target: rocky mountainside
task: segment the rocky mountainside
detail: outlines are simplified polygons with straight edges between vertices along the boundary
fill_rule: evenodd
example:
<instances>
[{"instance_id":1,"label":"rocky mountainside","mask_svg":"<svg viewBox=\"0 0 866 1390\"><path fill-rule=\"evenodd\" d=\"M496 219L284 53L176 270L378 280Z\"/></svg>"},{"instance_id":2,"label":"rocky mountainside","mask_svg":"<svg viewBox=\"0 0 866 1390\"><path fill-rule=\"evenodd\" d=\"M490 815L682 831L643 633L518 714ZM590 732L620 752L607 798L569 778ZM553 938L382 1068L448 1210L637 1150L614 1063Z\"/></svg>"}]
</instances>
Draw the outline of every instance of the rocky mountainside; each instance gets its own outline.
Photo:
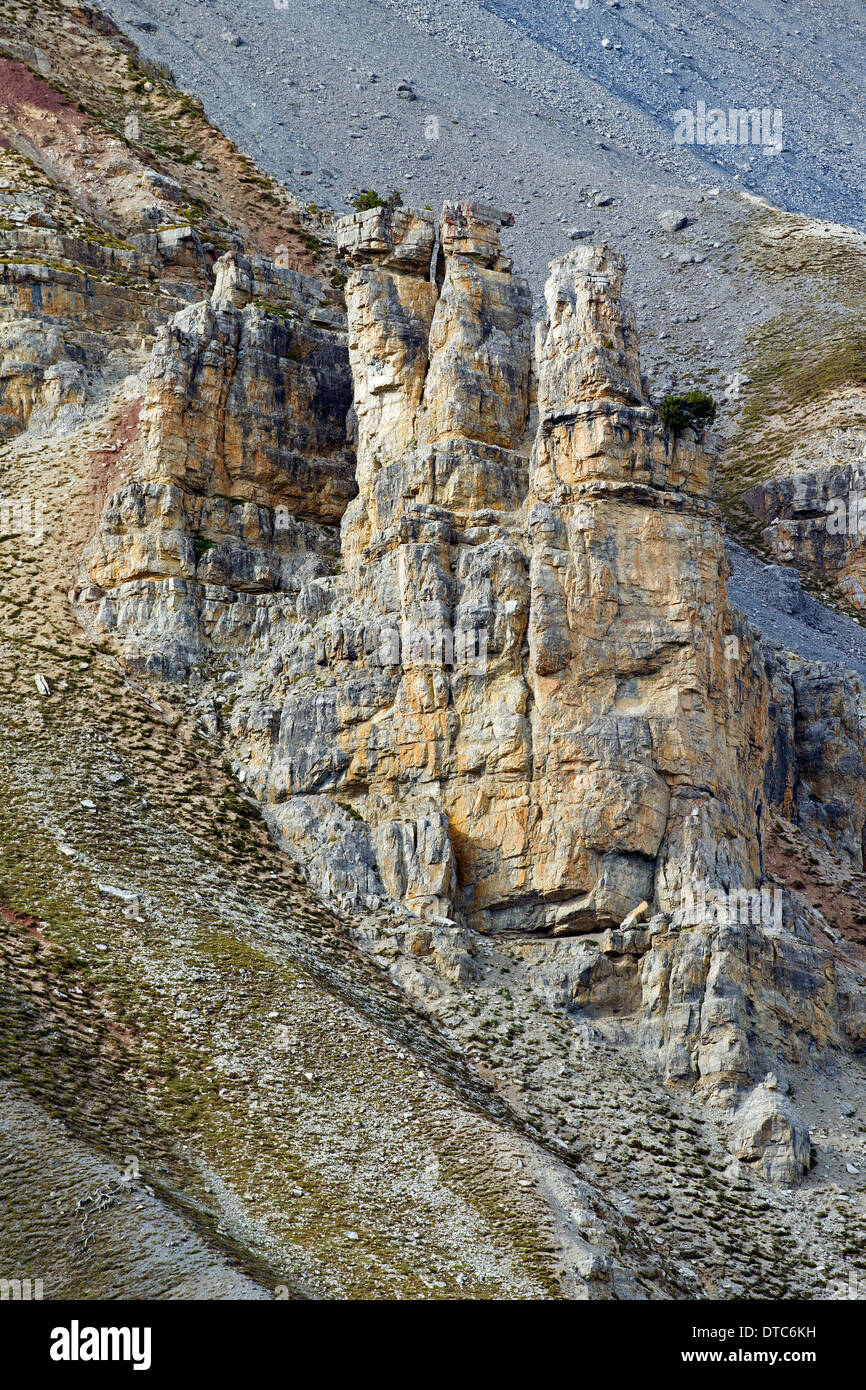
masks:
<instances>
[{"instance_id":1,"label":"rocky mountainside","mask_svg":"<svg viewBox=\"0 0 866 1390\"><path fill-rule=\"evenodd\" d=\"M675 365L659 361L667 321L656 305L649 362L638 357L648 299L631 306L625 255L608 236L555 247L540 302L505 246L515 215L474 197L416 209L391 200L339 218L302 205L207 122L199 103L97 10L66 0L30 7L7 0L0 16L0 457L4 556L2 944L4 1168L29 1193L2 1219L0 1252L44 1277L54 1296L739 1298L842 1298L866 1269L866 666L863 532L848 523L863 471L863 234L726 192L701 205L725 232L732 293L765 284L768 316L753 337L741 329L719 359L748 378L713 430L670 416L668 367L698 385L713 344ZM57 1240L47 1239L35 1171L62 1132ZM817 323L813 296L833 284L833 302Z\"/></svg>"}]
</instances>

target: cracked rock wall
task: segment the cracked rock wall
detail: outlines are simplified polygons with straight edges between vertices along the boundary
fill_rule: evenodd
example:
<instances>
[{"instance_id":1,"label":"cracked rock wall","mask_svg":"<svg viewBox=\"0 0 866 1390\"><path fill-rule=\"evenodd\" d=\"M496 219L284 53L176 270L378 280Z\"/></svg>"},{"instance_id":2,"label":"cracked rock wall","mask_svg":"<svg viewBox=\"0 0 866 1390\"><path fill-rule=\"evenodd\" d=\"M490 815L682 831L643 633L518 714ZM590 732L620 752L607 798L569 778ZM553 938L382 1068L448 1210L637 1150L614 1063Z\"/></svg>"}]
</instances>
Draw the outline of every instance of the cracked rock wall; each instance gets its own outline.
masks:
<instances>
[{"instance_id":1,"label":"cracked rock wall","mask_svg":"<svg viewBox=\"0 0 866 1390\"><path fill-rule=\"evenodd\" d=\"M693 877L735 887L758 878L767 687L746 633L746 663L726 661L725 642L738 621L727 604L720 516L709 498L712 463L692 435L673 440L660 429L641 382L633 317L621 298L624 263L607 248L576 251L553 265L531 365L529 296L499 248L499 215L482 206L445 205L434 278L430 274L436 233L431 216L376 209L343 222L337 236L354 269L346 289L358 448L358 495L342 518L343 575L311 580L297 599L302 621L285 636L269 670L271 720L263 734L262 695L235 707L235 737L248 742L252 775L287 840L301 843L309 833L297 799L314 798L333 846L328 874L359 902L397 899L415 912L492 929L572 931L617 924L643 901L671 910Z\"/></svg>"},{"instance_id":2,"label":"cracked rock wall","mask_svg":"<svg viewBox=\"0 0 866 1390\"><path fill-rule=\"evenodd\" d=\"M342 321L332 309L322 310L318 285L295 272L230 253L217 263L213 297L182 310L161 328L140 385L141 458L129 479L108 499L101 526L84 556L87 582L79 592L89 623L119 639L127 659L161 674L180 677L210 656L267 646L272 623L294 620L296 594L305 580L328 571L337 542L334 529L354 491L354 461L344 425L351 397Z\"/></svg>"},{"instance_id":3,"label":"cracked rock wall","mask_svg":"<svg viewBox=\"0 0 866 1390\"><path fill-rule=\"evenodd\" d=\"M501 214L480 204L447 204L437 227L431 214L374 208L337 224L338 245L349 266L346 328L303 277L233 253L218 262L212 299L180 310L161 333L142 379L140 462L110 499L86 557L81 609L95 633L112 636L130 662L204 688L207 735L224 739L275 833L323 896L352 914L358 941L427 1006L444 989L469 989L477 973L474 931L577 938L536 981L541 994L641 1047L670 1085L693 1089L724 1117L733 1151L775 1180L793 1181L808 1163L808 1134L784 1091L787 1069L862 1045L862 993L814 942L802 904L788 896L772 922L720 919L709 904L688 920L682 905L697 886L730 896L766 888L769 824L779 815L859 870L866 813L864 693L858 679L763 645L728 601L721 517L711 497L713 457L690 431L675 437L661 427L642 378L622 259L607 247L577 249L551 265L544 316L532 341L530 296L500 248ZM220 671L232 694L216 695Z\"/></svg>"},{"instance_id":4,"label":"cracked rock wall","mask_svg":"<svg viewBox=\"0 0 866 1390\"><path fill-rule=\"evenodd\" d=\"M182 309L161 332L143 379L141 462L110 500L86 558L82 609L94 630L114 636L128 660L177 677L215 657L239 663L230 718L218 715L275 828L322 891L347 907L390 908L488 930L575 932L617 925L636 908L674 913L695 881L733 890L762 882L767 813L775 807L860 867L864 818L862 693L848 679L763 649L728 601L720 515L711 498L712 458L690 431L675 438L661 428L641 378L633 314L622 296L623 260L608 248L581 248L553 263L533 349L530 296L500 248L501 213L479 204L446 204L438 229L431 214L376 208L337 224L338 245L349 266L347 336L335 311L322 312L314 283L258 257L223 256L211 300Z\"/></svg>"}]
</instances>

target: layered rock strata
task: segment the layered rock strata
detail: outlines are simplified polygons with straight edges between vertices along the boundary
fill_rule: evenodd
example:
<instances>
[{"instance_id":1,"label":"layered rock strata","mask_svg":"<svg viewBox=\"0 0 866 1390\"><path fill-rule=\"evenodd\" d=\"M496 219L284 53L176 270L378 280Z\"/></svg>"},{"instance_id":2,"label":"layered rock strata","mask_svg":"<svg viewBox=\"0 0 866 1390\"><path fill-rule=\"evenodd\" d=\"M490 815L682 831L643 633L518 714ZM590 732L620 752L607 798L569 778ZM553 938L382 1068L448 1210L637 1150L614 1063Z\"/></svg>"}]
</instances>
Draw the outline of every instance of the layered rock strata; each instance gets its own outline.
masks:
<instances>
[{"instance_id":1,"label":"layered rock strata","mask_svg":"<svg viewBox=\"0 0 866 1390\"><path fill-rule=\"evenodd\" d=\"M864 584L864 546L866 542L866 459L862 435L856 442L861 456L848 461L830 463L816 470L799 469L750 489L745 498L754 514L764 523L763 538L776 560L821 578L835 581L848 599L859 609L866 610L866 588Z\"/></svg>"},{"instance_id":2,"label":"layered rock strata","mask_svg":"<svg viewBox=\"0 0 866 1390\"><path fill-rule=\"evenodd\" d=\"M338 245L349 266L347 340L302 277L233 253L218 263L212 300L180 311L160 334L144 376L141 465L110 502L87 556L82 608L95 631L120 637L126 659L171 676L231 664L230 712L215 698L209 733L222 733L276 834L321 893L353 915L359 942L427 1005L478 978L474 932L564 938L550 997L648 1054L668 1084L695 1090L725 1120L733 1152L774 1180L794 1181L809 1163L808 1131L785 1093L786 1077L813 1053L828 1056L862 1045L862 991L816 942L808 907L767 876L770 824L780 815L859 871L866 817L864 692L858 679L764 646L728 602L721 518L712 497L713 456L691 431L675 437L661 427L640 372L633 313L622 297L623 260L608 248L582 248L553 263L533 349L528 292L499 246L500 213L483 205L450 204L441 216L375 208L337 224ZM780 1003L795 980L796 1008Z\"/></svg>"},{"instance_id":3,"label":"layered rock strata","mask_svg":"<svg viewBox=\"0 0 866 1390\"><path fill-rule=\"evenodd\" d=\"M101 527L85 556L88 583L78 591L91 626L117 636L130 660L160 673L182 676L206 657L268 643L272 620L295 617L295 597L303 582L330 569L337 542L333 530L355 488L345 421L351 398L343 325L333 309L322 307L319 285L293 271L229 253L216 264L213 296L176 314L159 332L140 386L141 458L130 479L108 499Z\"/></svg>"},{"instance_id":4,"label":"layered rock strata","mask_svg":"<svg viewBox=\"0 0 866 1390\"><path fill-rule=\"evenodd\" d=\"M725 658L735 621L725 598L723 550L718 512L709 498L711 464L693 436L673 440L660 429L641 383L633 318L621 305L623 262L608 249L576 251L554 266L531 371L528 294L501 253L493 210L457 204L444 209L435 277L433 219L374 209L337 228L345 252L355 267L346 289L358 435L358 495L342 519L343 577L313 581L298 597L302 623L283 644L274 680L292 685L281 700L277 740L250 738L253 773L289 839L295 835L299 797L330 795L362 818L346 827L347 860L362 860L360 900L394 897L414 910L491 929L563 931L615 925L642 901L672 910L693 877L739 887L759 877L763 767L749 743L759 738L767 704L749 637L739 664ZM243 742L247 729L240 701L234 731Z\"/></svg>"},{"instance_id":5,"label":"layered rock strata","mask_svg":"<svg viewBox=\"0 0 866 1390\"><path fill-rule=\"evenodd\" d=\"M554 264L532 355L529 295L499 247L500 214L482 205L447 204L438 230L431 215L377 208L338 224L338 242L348 262L348 363L334 322L322 322L302 276L230 254L218 264L213 299L180 312L161 334L144 377L142 466L111 500L88 557L87 609L96 627L119 634L130 658L178 673L213 652L272 651L262 670L242 674L231 735L281 834L297 849L317 884L346 905L399 904L413 913L495 929L567 932L616 925L637 906L674 913L696 881L730 891L761 885L766 814L774 806L862 864L862 694L848 681L763 650L727 602L720 516L710 496L713 461L692 433L673 438L660 427L641 379L633 318L621 295L624 264L610 249L581 248ZM357 448L356 476L343 422L350 403L349 365L353 390L350 430ZM340 565L329 528L341 518Z\"/></svg>"}]
</instances>

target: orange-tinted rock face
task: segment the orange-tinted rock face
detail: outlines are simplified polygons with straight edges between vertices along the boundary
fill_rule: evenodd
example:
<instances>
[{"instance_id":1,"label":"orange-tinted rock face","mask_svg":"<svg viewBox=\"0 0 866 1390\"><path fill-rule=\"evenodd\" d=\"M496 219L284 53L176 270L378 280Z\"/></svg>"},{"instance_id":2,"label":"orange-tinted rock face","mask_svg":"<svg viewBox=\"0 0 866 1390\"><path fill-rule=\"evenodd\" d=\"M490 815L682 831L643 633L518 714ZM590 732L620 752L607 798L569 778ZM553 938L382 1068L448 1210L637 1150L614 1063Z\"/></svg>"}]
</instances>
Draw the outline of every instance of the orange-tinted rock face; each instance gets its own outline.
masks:
<instances>
[{"instance_id":1,"label":"orange-tinted rock face","mask_svg":"<svg viewBox=\"0 0 866 1390\"><path fill-rule=\"evenodd\" d=\"M762 769L743 757L748 717L723 648L730 621L725 592L725 562L718 512L708 500L711 463L693 439L670 441L643 400L631 314L618 308L624 265L612 252L587 247L554 264L547 290L548 319L538 330L539 426L530 475L531 597L529 624L529 666L532 683L534 767L540 805L557 811L538 818L530 862L543 868L542 892L575 895L556 914L562 926L593 917L616 923L642 899L675 908L685 879L695 875L749 883L757 871L755 814Z\"/></svg>"},{"instance_id":2,"label":"orange-tinted rock face","mask_svg":"<svg viewBox=\"0 0 866 1390\"><path fill-rule=\"evenodd\" d=\"M640 904L674 914L695 881L735 890L761 882L767 807L805 817L857 859L862 793L848 818L829 809L828 787L857 741L847 724L821 734L811 771L797 772L807 732L779 714L795 703L790 671L778 660L770 667L727 599L720 515L711 499L712 459L691 433L675 438L662 429L642 387L633 319L621 296L624 262L608 248L581 248L553 264L531 363L529 295L498 247L499 214L482 205L445 205L435 277L431 272L437 233L431 216L378 208L338 223L337 238L352 267L347 287L349 378L339 322L323 319L310 282L269 262L231 254L218 263L212 300L185 308L162 330L143 377L142 456L135 475L110 501L88 554L87 613L141 663L177 673L219 651L246 662L233 710L232 736L281 835L300 852L326 844L312 876L345 903L397 902L413 913L497 929L573 932L615 925ZM355 481L344 421L351 403L358 451Z\"/></svg>"},{"instance_id":3,"label":"orange-tinted rock face","mask_svg":"<svg viewBox=\"0 0 866 1390\"><path fill-rule=\"evenodd\" d=\"M844 1208L831 1246L803 1245L802 1203L768 1203L752 1174L791 1185L811 1160L808 1112L799 1099L833 1078L848 1098L866 1036L862 941L866 697L861 680L765 643L729 605L712 455L691 432L674 439L660 425L641 373L622 260L607 247L583 248L555 262L540 322L500 246L506 216L477 203L447 204L440 220L404 209L373 209L336 228L289 218L289 202L160 81L138 94L112 60L109 126L60 101L31 72L0 114L0 533L7 543L7 605L37 639L8 649L10 787L22 791L23 730L37 755L30 801L42 850L63 827L71 885L95 883L94 827L105 827L106 863L168 877L180 842L167 807L198 835L214 815L251 913L199 929L206 920L148 891L120 937L191 946L176 977L234 927L264 949L265 985L287 949L320 967L339 992L339 1053L348 1000L369 1005L370 1019L408 1026L425 1067L430 1035L388 987L350 956L351 940L413 1000L455 1048L444 1068L462 1086L476 1068L518 1119L616 1184L615 1203L658 1220L660 1181L670 1219L656 1248L670 1265L669 1233L705 1234L704 1291L715 1293L744 1227L743 1279L751 1280L762 1245L779 1295L792 1293L777 1270L779 1212L792 1213L798 1245L829 1270L852 1229ZM120 697L105 652L71 662L60 578L87 540L75 610L99 644L155 679ZM87 778L101 789L103 757L122 751L130 795L80 802L85 787L71 728L97 736ZM247 834L258 803L270 829L343 922L266 864L262 834ZM696 1123L693 1096L721 1117L730 1153ZM219 1023L180 992L168 1024ZM572 1169L553 1191L585 1235ZM166 118L178 123L173 166L152 157ZM190 747L134 717L143 696ZM222 757L245 790L209 796ZM37 160L4 146L11 113L19 144L41 134ZM209 956L205 987L243 979ZM464 1120L449 1108L441 1125L464 1148ZM814 1203L835 1189L824 1172L802 1195ZM638 1285L606 1281L592 1290L633 1297ZM204 906L206 885L193 875L189 901Z\"/></svg>"},{"instance_id":4,"label":"orange-tinted rock face","mask_svg":"<svg viewBox=\"0 0 866 1390\"><path fill-rule=\"evenodd\" d=\"M299 518L337 523L354 491L352 456L346 445L345 418L350 403L344 350L329 331L304 321L283 320L251 303L240 309L230 298L218 298L219 284L213 305L199 304L177 316L160 336L145 378L145 402L142 417L145 451L144 475L155 481L172 481L190 492L220 494L267 507L283 506Z\"/></svg>"},{"instance_id":5,"label":"orange-tinted rock face","mask_svg":"<svg viewBox=\"0 0 866 1390\"><path fill-rule=\"evenodd\" d=\"M430 276L436 229L429 215L375 209L342 222L336 232L350 263L348 346L358 450L354 483L343 421L351 401L339 328L320 321L306 281L267 262L227 256L218 265L213 300L181 311L161 334L144 376L143 455L136 476L111 500L88 556L90 617L119 636L128 654L166 671L203 662L208 652L259 653L263 664L245 670L233 711L233 735L256 788L288 844L330 846L318 862L322 886L347 902L394 901L422 916L461 919L486 929L581 931L618 923L641 903L672 914L696 880L734 889L761 882L762 816L770 803L794 813L798 731L777 721L794 699L787 667L773 675L727 599L719 512L710 499L712 460L691 433L675 439L661 429L642 388L632 314L620 297L625 265L609 248L581 249L554 263L531 363L528 294L498 249L499 215L486 207L446 205L436 278ZM816 785L842 762L846 735L828 732ZM829 818L850 852L863 816ZM327 529L342 517L340 543Z\"/></svg>"},{"instance_id":6,"label":"orange-tinted rock face","mask_svg":"<svg viewBox=\"0 0 866 1390\"><path fill-rule=\"evenodd\" d=\"M772 1178L794 1181L802 1168L805 1129L791 1107L755 1083L779 1060L797 1062L802 1031L817 1049L848 1046L859 1016L818 950L803 940L802 912L767 896L767 842L777 810L856 869L862 865L864 697L856 682L763 647L727 600L723 534L712 492L713 458L691 432L674 438L661 427L641 380L633 318L620 295L625 265L608 247L580 249L554 263L532 349L529 294L498 247L499 214L483 206L449 204L437 232L431 216L377 208L337 224L348 266L348 324L322 303L318 285L269 261L232 252L216 262L213 294L170 315L134 385L141 398L140 433L85 556L79 610L86 624L141 669L199 682L210 736L222 736L276 833L326 899L365 919L360 938L375 952L385 922L436 956L440 976L461 989L473 975L472 930L574 937L555 988L588 1015L631 1018L639 1043L671 1084L689 1086L730 1115L732 1147ZM797 1027L778 1005L783 980L798 978Z\"/></svg>"},{"instance_id":7,"label":"orange-tinted rock face","mask_svg":"<svg viewBox=\"0 0 866 1390\"><path fill-rule=\"evenodd\" d=\"M113 631L130 657L157 670L179 673L214 652L234 652L267 640L271 621L295 619L295 596L303 582L330 569L326 554L337 542L329 536L356 490L345 422L351 399L347 357L339 318L322 310L318 286L292 271L230 255L218 264L213 297L179 312L160 331L142 379L141 456L134 475L108 501L100 527L86 553L86 612L96 625Z\"/></svg>"},{"instance_id":8,"label":"orange-tinted rock face","mask_svg":"<svg viewBox=\"0 0 866 1390\"><path fill-rule=\"evenodd\" d=\"M274 655L235 706L234 735L247 750L254 781L289 842L305 842L313 815L337 843L326 870L332 890L362 901L392 898L427 916L461 917L481 927L569 931L616 923L643 901L673 910L690 878L750 885L761 870L758 828L764 766L748 745L767 713L763 686L725 658L725 643L734 623L725 597L723 548L718 513L708 498L712 465L691 436L673 442L661 432L642 393L631 312L621 309L622 261L607 249L576 252L553 266L546 319L536 335L537 420L529 348L529 298L498 249L497 217L489 208L446 206L437 281L429 277L435 231L429 218L375 209L338 225L338 237L355 268L347 286L350 355L358 431L358 493L341 522L344 575L314 578L297 593L298 625L272 634ZM261 713L279 709L279 734ZM744 634L745 669L757 668Z\"/></svg>"}]
</instances>

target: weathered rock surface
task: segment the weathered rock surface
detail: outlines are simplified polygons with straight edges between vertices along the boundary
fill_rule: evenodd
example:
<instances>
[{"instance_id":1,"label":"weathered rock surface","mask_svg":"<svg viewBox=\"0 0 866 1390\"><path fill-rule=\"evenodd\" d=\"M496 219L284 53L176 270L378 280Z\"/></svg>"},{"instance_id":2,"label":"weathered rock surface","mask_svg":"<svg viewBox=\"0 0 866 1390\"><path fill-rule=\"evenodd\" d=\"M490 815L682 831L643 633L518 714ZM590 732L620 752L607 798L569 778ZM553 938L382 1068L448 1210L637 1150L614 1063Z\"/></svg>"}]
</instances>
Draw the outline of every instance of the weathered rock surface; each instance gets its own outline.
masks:
<instances>
[{"instance_id":1,"label":"weathered rock surface","mask_svg":"<svg viewBox=\"0 0 866 1390\"><path fill-rule=\"evenodd\" d=\"M765 1083L753 1090L735 1114L732 1125L731 1150L742 1162L759 1164L765 1177L775 1182L789 1184L797 1181L810 1164L809 1134L790 1102L773 1087Z\"/></svg>"},{"instance_id":2,"label":"weathered rock surface","mask_svg":"<svg viewBox=\"0 0 866 1390\"><path fill-rule=\"evenodd\" d=\"M864 580L864 541L866 537L866 464L863 460L863 428L854 439L844 439L849 455L856 449L859 456L850 462L832 462L818 471L794 468L792 472L752 488L745 495L745 500L765 526L762 534L773 555L781 564L794 565L808 573L836 581L844 594L858 608L866 611L866 586ZM841 440L836 447L843 456L845 451Z\"/></svg>"},{"instance_id":3,"label":"weathered rock surface","mask_svg":"<svg viewBox=\"0 0 866 1390\"><path fill-rule=\"evenodd\" d=\"M595 1297L813 1297L866 1235L856 1181L865 1029L862 684L761 641L728 603L710 446L662 431L641 370L620 258L605 246L556 261L533 346L530 299L498 243L503 215L484 205L448 204L442 216L376 208L338 226L342 265L323 219L300 221L287 196L206 126L199 108L97 31L97 13L53 0L33 11L11 0L18 64L0 58L8 99L0 116L0 333L7 642L2 670L7 882L15 900L0 913L19 1070L80 1123L82 1086L99 1119L146 1096L148 1145L154 1094L185 1151L219 1180L249 1219L233 1229L322 1292ZM46 546L22 531L23 492L45 505ZM75 609L102 650L89 650L63 597L86 544ZM54 971L52 931L88 965ZM73 102L60 100L46 79L60 55ZM322 909L283 846L319 893L343 912ZM779 569L767 581L803 603ZM127 683L105 646L138 671ZM58 1027L73 1060L55 1065Z\"/></svg>"},{"instance_id":4,"label":"weathered rock surface","mask_svg":"<svg viewBox=\"0 0 866 1390\"><path fill-rule=\"evenodd\" d=\"M618 922L642 900L672 910L695 875L732 887L752 884L760 873L758 824L764 768L747 743L760 738L767 708L761 681L743 678L723 654L734 619L726 603L720 520L709 495L711 463L694 437L672 440L659 428L641 385L633 320L619 305L624 265L611 251L580 249L555 265L537 345L537 417L529 352L529 298L501 259L493 210L460 205L444 210L438 283L428 277L435 233L430 218L377 209L344 223L337 233L357 267L347 287L358 440L358 496L342 519L344 578L313 581L297 602L304 619L280 645L267 677L284 686L278 740L262 733L259 701L235 706L234 735L249 740L253 777L292 841L297 840L295 796L345 795L370 829L349 832L344 892L351 895L354 858L357 901L388 897L487 928L581 930Z\"/></svg>"},{"instance_id":5,"label":"weathered rock surface","mask_svg":"<svg viewBox=\"0 0 866 1390\"><path fill-rule=\"evenodd\" d=\"M798 779L797 822L813 837L859 869L864 866L864 834L866 830L866 687L859 677L819 663L805 663L792 669L793 702Z\"/></svg>"},{"instance_id":6,"label":"weathered rock surface","mask_svg":"<svg viewBox=\"0 0 866 1390\"><path fill-rule=\"evenodd\" d=\"M355 490L352 452L346 440L345 418L350 404L348 364L338 317L321 309L317 286L295 272L230 254L217 263L213 299L181 311L160 331L141 383L141 460L133 476L107 502L103 525L85 557L89 583L81 593L96 625L117 634L130 656L154 669L181 673L209 651L229 651L267 640L272 619L295 617L295 598L303 583L328 571L329 534Z\"/></svg>"},{"instance_id":7,"label":"weathered rock surface","mask_svg":"<svg viewBox=\"0 0 866 1390\"><path fill-rule=\"evenodd\" d=\"M751 883L758 867L754 851L758 770L741 755L752 717L750 694L724 657L725 637L733 621L725 598L720 518L708 497L712 466L693 437L672 440L662 432L642 392L633 319L619 308L624 265L612 252L581 248L556 264L547 288L548 318L539 332L539 430L533 460L529 509L532 586L529 638L534 704L534 764L544 806L557 808L556 820L540 830L549 840L547 852L548 894L573 897L568 916L615 925L643 898L672 909L688 877L710 877L726 884Z\"/></svg>"},{"instance_id":8,"label":"weathered rock surface","mask_svg":"<svg viewBox=\"0 0 866 1390\"><path fill-rule=\"evenodd\" d=\"M99 32L97 12L52 0L33 11L11 0L16 61L0 58L0 386L7 635L4 664L5 879L16 899L0 913L19 1071L79 1121L118 1045L117 1073L93 1115L127 1111L130 1095L161 1096L182 1145L251 1213L237 1233L306 1269L316 1292L593 1297L813 1297L866 1240L859 1177L866 1037L863 682L761 640L728 604L710 445L662 430L641 367L618 255L588 246L555 263L533 341L529 297L498 242L504 216L488 206L449 203L442 216L376 208L338 225L341 265L325 219L291 211L291 200L206 125L197 106ZM88 964L55 973L36 919ZM84 546L76 610L102 650L89 650L63 597ZM790 569L764 576L794 612L807 605ZM832 464L856 465L854 420L831 437ZM47 546L23 531L24 494L43 505ZM133 1021L144 1041L141 1069L122 1040ZM46 1066L60 1029L73 1063ZM60 55L70 102L46 80ZM127 684L105 646L137 671Z\"/></svg>"},{"instance_id":9,"label":"weathered rock surface","mask_svg":"<svg viewBox=\"0 0 866 1390\"><path fill-rule=\"evenodd\" d=\"M71 219L68 207L29 160L11 150L0 150L0 441L24 430L35 411L34 425L68 430L81 420L90 377L111 368L111 354L133 353L143 338L152 337L160 323L186 299L200 296L207 280L207 261L199 242L177 278L173 267L181 242L177 236L148 238L146 247L125 244L81 218Z\"/></svg>"},{"instance_id":10,"label":"weathered rock surface","mask_svg":"<svg viewBox=\"0 0 866 1390\"><path fill-rule=\"evenodd\" d=\"M625 264L610 248L580 247L553 264L532 353L529 295L498 246L502 215L485 205L446 204L438 231L431 215L378 207L337 224L338 243L349 264L347 348L332 317L323 322L303 277L233 253L218 262L212 300L183 309L160 334L142 381L142 456L133 476L110 500L85 560L84 608L94 631L117 634L128 660L174 675L219 656L234 663L230 712L210 707L271 827L321 893L360 920L355 937L425 1009L477 979L475 932L572 937L535 982L546 1002L641 1050L668 1085L694 1093L725 1123L734 1153L773 1181L794 1182L809 1164L808 1130L788 1099L763 1096L761 1079L861 1045L862 986L816 942L804 903L769 881L765 856L771 818L780 814L859 870L865 820L863 690L858 678L763 647L726 598L723 538L709 447L689 431L675 438L661 427L641 377L633 315L621 296Z\"/></svg>"}]
</instances>

